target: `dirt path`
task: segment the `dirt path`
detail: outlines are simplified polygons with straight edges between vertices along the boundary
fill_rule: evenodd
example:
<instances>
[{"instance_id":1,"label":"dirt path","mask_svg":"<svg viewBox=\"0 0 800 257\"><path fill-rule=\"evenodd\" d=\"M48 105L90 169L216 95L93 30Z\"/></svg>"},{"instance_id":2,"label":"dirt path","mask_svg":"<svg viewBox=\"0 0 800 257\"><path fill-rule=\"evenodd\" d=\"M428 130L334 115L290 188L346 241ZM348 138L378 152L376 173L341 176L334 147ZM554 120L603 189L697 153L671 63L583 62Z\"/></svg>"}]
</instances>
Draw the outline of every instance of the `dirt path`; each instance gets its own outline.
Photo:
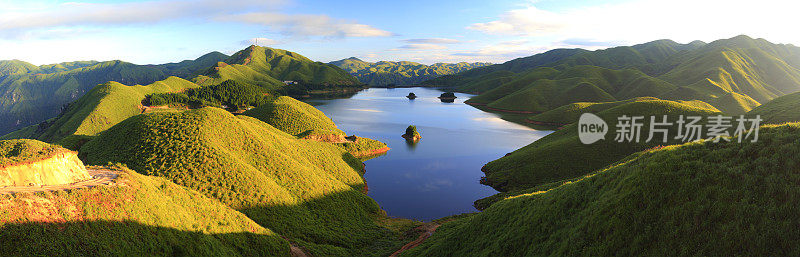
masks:
<instances>
[{"instance_id":1,"label":"dirt path","mask_svg":"<svg viewBox=\"0 0 800 257\"><path fill-rule=\"evenodd\" d=\"M34 193L35 192L49 191L68 190L84 188L89 188L101 185L108 185L114 182L118 175L116 171L108 170L98 170L92 169L87 171L92 177L91 179L79 182L68 184L53 185L33 186L14 186L0 187L0 194L10 194L26 192Z\"/></svg>"},{"instance_id":2,"label":"dirt path","mask_svg":"<svg viewBox=\"0 0 800 257\"><path fill-rule=\"evenodd\" d=\"M391 255L389 257L395 257L399 256L403 252L413 248L423 243L426 239L430 237L433 233L440 225L438 224L427 224L420 227L424 230L417 239L405 245Z\"/></svg>"}]
</instances>

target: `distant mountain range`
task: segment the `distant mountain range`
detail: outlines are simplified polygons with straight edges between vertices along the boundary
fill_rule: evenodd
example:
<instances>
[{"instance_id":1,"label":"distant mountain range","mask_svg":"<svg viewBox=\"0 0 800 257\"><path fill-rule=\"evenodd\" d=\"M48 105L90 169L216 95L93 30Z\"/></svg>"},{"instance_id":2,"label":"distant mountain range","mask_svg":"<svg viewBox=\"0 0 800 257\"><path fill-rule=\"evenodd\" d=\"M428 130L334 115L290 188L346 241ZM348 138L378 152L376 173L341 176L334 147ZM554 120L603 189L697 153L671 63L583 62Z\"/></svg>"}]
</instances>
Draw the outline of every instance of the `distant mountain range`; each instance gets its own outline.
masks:
<instances>
[{"instance_id":1,"label":"distant mountain range","mask_svg":"<svg viewBox=\"0 0 800 257\"><path fill-rule=\"evenodd\" d=\"M753 39L744 35L707 43L696 41L686 44L680 44L670 40L660 40L632 46L624 46L595 51L576 49L558 49L500 64L475 69L426 81L425 85L453 86L457 91L480 93L479 97L471 98L470 103L497 109L538 113L553 109L565 104L577 102L599 102L623 100L633 97L654 97L670 100L701 100L726 113L735 114L742 113L779 96L800 91L800 48L792 45L774 44L762 39Z\"/></svg>"},{"instance_id":2,"label":"distant mountain range","mask_svg":"<svg viewBox=\"0 0 800 257\"><path fill-rule=\"evenodd\" d=\"M431 65L426 65L418 63L405 61L394 62L388 61L382 61L373 63L363 61L355 57L351 57L343 60L330 62L355 76L362 82L372 86L405 85L414 85L440 76L453 74L479 67L491 65L491 63L480 62L470 63L463 62L457 63L438 63Z\"/></svg>"}]
</instances>

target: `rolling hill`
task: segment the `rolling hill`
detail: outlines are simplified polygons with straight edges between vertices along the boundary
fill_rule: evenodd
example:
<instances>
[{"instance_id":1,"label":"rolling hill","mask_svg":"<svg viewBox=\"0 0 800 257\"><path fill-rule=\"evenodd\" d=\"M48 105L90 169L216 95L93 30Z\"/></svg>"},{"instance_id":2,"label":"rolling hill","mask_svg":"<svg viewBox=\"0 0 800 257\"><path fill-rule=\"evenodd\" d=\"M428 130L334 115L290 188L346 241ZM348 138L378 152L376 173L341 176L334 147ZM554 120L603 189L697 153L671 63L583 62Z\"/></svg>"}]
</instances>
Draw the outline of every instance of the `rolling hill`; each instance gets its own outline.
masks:
<instances>
[{"instance_id":1,"label":"rolling hill","mask_svg":"<svg viewBox=\"0 0 800 257\"><path fill-rule=\"evenodd\" d=\"M426 65L418 63L405 61L394 62L388 61L382 61L374 63L366 62L354 57L331 62L329 64L335 65L355 76L362 82L372 86L409 85L414 85L430 79L445 75L449 75L479 67L487 66L492 64L479 62L471 63L462 62L460 63L438 63L431 65Z\"/></svg>"},{"instance_id":2,"label":"rolling hill","mask_svg":"<svg viewBox=\"0 0 800 257\"><path fill-rule=\"evenodd\" d=\"M798 92L776 98L771 101L757 107L747 113L748 116L753 116L760 115L764 123L778 124L783 123L800 121L800 97L800 92Z\"/></svg>"},{"instance_id":3,"label":"rolling hill","mask_svg":"<svg viewBox=\"0 0 800 257\"><path fill-rule=\"evenodd\" d=\"M243 115L237 116L218 108L207 107L199 109L176 112L161 112L136 115L115 125L81 147L80 152L88 164L120 162L141 173L163 177L216 199L242 212L258 223L288 238L318 256L366 256L387 254L394 247L398 247L398 233L383 226L379 221L386 218L374 200L364 194L365 182L362 176L363 163L344 150L330 143L299 139L257 119Z\"/></svg>"},{"instance_id":4,"label":"rolling hill","mask_svg":"<svg viewBox=\"0 0 800 257\"><path fill-rule=\"evenodd\" d=\"M700 255L728 256L735 255L795 255L799 253L800 234L794 228L800 224L798 199L794 197L800 164L794 156L800 153L800 125L762 126L759 141L755 143L696 142L645 151L625 158L616 165L550 188L506 198L495 203L482 212L444 224L423 244L406 252L402 256L587 256L636 255L659 256Z\"/></svg>"},{"instance_id":5,"label":"rolling hill","mask_svg":"<svg viewBox=\"0 0 800 257\"><path fill-rule=\"evenodd\" d=\"M212 52L194 60L187 60L182 62L157 65L138 65L121 61L109 61L105 62L85 61L68 62L36 66L19 60L5 61L0 61L0 124L0 134L4 134L23 127L38 123L56 116L68 104L76 100L93 89L96 85L112 81L127 85L148 84L173 76L188 78L218 62L227 56L217 52Z\"/></svg>"},{"instance_id":6,"label":"rolling hill","mask_svg":"<svg viewBox=\"0 0 800 257\"><path fill-rule=\"evenodd\" d=\"M181 62L153 65L138 65L120 61L97 62L93 61L81 61L37 66L18 60L0 61L0 122L5 125L0 126L0 134L5 134L18 129L45 121L58 115L67 105L88 93L97 85L112 81L120 84L129 86L150 84L174 76L189 80L202 86L209 85L217 85L231 79L263 87L273 93L299 95L304 95L315 90L358 90L363 88L361 83L354 77L335 66L313 61L296 53L278 49L251 46L230 56L217 52L211 52L193 60L186 60ZM284 81L295 81L291 86L285 85Z\"/></svg>"},{"instance_id":7,"label":"rolling hill","mask_svg":"<svg viewBox=\"0 0 800 257\"><path fill-rule=\"evenodd\" d=\"M56 117L39 124L30 126L3 136L2 139L23 138L36 139L47 142L57 142L65 137L73 135L80 136L93 136L132 116L142 113L142 102L148 94L182 91L187 88L199 87L195 84L177 77L170 77L164 80L156 82L146 86L128 86L115 82L108 82L95 87L88 93L71 104Z\"/></svg>"},{"instance_id":8,"label":"rolling hill","mask_svg":"<svg viewBox=\"0 0 800 257\"><path fill-rule=\"evenodd\" d=\"M624 115L631 116L655 116L668 115L670 121L676 121L679 115L690 116L703 116L718 115L718 111L673 101L643 98L636 101L631 101L606 104L600 108L595 109L597 115L603 119L608 125L608 131L604 139L589 145L581 143L578 137L578 129L577 124L571 124L503 157L488 163L481 169L486 175L481 182L503 192L521 190L536 186L578 177L612 164L622 158L633 153L656 146L680 143L680 139L673 138L677 133L676 126L669 126L671 136L665 144L661 138L662 134L655 134L653 142L645 142L649 135L649 120L643 121L646 125L641 128L641 142L615 142L617 118Z\"/></svg>"},{"instance_id":9,"label":"rolling hill","mask_svg":"<svg viewBox=\"0 0 800 257\"><path fill-rule=\"evenodd\" d=\"M481 93L469 103L488 106L497 110L517 111L538 113L554 109L562 105L578 102L601 102L626 100L635 97L655 97L669 100L702 101L726 113L740 114L780 96L800 91L800 66L797 59L800 49L792 45L774 44L762 39L753 39L744 35L707 43L697 41L686 44L681 44L668 40L660 40L638 45L617 47L595 51L588 51L576 49L558 49L501 64L484 67L427 81L423 84L450 86L461 92ZM624 75L613 75L609 73L628 74ZM582 68L584 72L575 72ZM630 75L631 71L639 74Z\"/></svg>"},{"instance_id":10,"label":"rolling hill","mask_svg":"<svg viewBox=\"0 0 800 257\"><path fill-rule=\"evenodd\" d=\"M147 84L166 78L162 71L152 68L119 61L108 61L85 66L56 64L64 68L54 67L37 68L26 73L16 73L0 77L0 124L0 133L6 133L56 116L66 104L76 100L99 84L109 81L117 81L128 84ZM48 74L45 70L53 71Z\"/></svg>"},{"instance_id":11,"label":"rolling hill","mask_svg":"<svg viewBox=\"0 0 800 257\"><path fill-rule=\"evenodd\" d=\"M312 89L328 87L358 86L362 85L356 78L336 66L319 62L315 62L300 54L284 50L252 45L234 54L222 62L217 63L209 68L199 76L192 80L198 84L205 85L218 84L226 80L234 80L260 86L272 90L277 90L285 87L284 81L298 82L290 87L305 87Z\"/></svg>"}]
</instances>

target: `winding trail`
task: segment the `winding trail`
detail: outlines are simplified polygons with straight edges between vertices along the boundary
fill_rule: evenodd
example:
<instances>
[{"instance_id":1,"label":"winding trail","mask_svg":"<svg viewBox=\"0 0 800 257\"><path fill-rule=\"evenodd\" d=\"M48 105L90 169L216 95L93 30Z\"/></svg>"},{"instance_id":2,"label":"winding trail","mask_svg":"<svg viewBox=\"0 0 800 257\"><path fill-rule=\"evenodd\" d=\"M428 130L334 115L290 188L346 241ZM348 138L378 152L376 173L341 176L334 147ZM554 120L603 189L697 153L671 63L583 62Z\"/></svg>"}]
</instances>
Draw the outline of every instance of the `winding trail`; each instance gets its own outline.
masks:
<instances>
[{"instance_id":1,"label":"winding trail","mask_svg":"<svg viewBox=\"0 0 800 257\"><path fill-rule=\"evenodd\" d=\"M403 252L413 248L421 244L434 233L434 232L441 224L425 224L417 229L423 229L423 231L416 240L410 242L402 247L391 255L389 257L395 257L399 256Z\"/></svg>"},{"instance_id":2,"label":"winding trail","mask_svg":"<svg viewBox=\"0 0 800 257\"><path fill-rule=\"evenodd\" d=\"M114 183L114 181L118 176L118 171L91 169L87 171L92 178L88 180L67 184L52 185L32 186L14 186L0 187L0 194L11 194L27 192L32 193L36 192L68 190L86 188L90 188L101 185L108 185Z\"/></svg>"}]
</instances>

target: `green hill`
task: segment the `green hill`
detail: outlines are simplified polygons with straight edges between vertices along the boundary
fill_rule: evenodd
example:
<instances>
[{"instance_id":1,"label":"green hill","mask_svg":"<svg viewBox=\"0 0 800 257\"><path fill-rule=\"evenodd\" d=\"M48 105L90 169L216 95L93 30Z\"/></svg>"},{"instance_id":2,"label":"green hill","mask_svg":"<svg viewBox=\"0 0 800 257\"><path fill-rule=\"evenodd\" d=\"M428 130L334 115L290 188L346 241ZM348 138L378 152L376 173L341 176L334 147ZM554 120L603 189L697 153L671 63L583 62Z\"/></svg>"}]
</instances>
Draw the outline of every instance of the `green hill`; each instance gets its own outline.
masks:
<instances>
[{"instance_id":1,"label":"green hill","mask_svg":"<svg viewBox=\"0 0 800 257\"><path fill-rule=\"evenodd\" d=\"M797 124L761 127L758 143L697 142L651 150L630 156L618 164L548 190L525 194L499 201L481 213L444 224L423 244L406 252L403 256L607 256L616 255L673 256L694 255L723 256L798 255L800 235L795 229L800 223L800 202L794 197L800 164L794 156L800 153L800 128Z\"/></svg>"},{"instance_id":2,"label":"green hill","mask_svg":"<svg viewBox=\"0 0 800 257\"><path fill-rule=\"evenodd\" d=\"M243 115L237 116L217 108L207 107L183 112L162 112L137 115L115 125L84 145L80 151L87 163L121 162L141 173L168 178L178 184L191 188L241 211L256 222L277 232L303 247L315 256L343 256L386 255L398 245L397 233L379 224L384 214L373 200L364 194L365 182L361 175L363 164L344 150L329 143L299 139L257 119Z\"/></svg>"},{"instance_id":3,"label":"green hill","mask_svg":"<svg viewBox=\"0 0 800 257\"><path fill-rule=\"evenodd\" d=\"M274 100L261 106L244 112L243 115L254 117L278 129L291 135L300 136L333 134L334 135L344 135L344 132L338 129L335 123L322 112L310 105L286 96L281 96Z\"/></svg>"},{"instance_id":4,"label":"green hill","mask_svg":"<svg viewBox=\"0 0 800 257\"><path fill-rule=\"evenodd\" d=\"M78 99L97 85L109 81L116 81L127 85L140 84L148 84L165 78L164 74L157 69L119 61L110 61L98 63L86 62L64 63L35 69L26 73L18 73L0 77L0 129L0 133L4 134L19 128L38 123L58 115L63 106Z\"/></svg>"},{"instance_id":5,"label":"green hill","mask_svg":"<svg viewBox=\"0 0 800 257\"><path fill-rule=\"evenodd\" d=\"M299 54L284 50L253 45L232 55L223 62L219 62L215 65L209 68L199 76L192 80L198 84L205 85L218 84L226 80L234 80L264 87L273 90L278 90L285 86L283 81L293 81L299 83L289 87L309 87L313 89L324 86L356 86L361 84L357 79L341 69L333 65L313 61Z\"/></svg>"},{"instance_id":6,"label":"green hill","mask_svg":"<svg viewBox=\"0 0 800 257\"><path fill-rule=\"evenodd\" d=\"M7 256L87 256L92 255L115 256L135 255L162 256L289 256L289 244L276 234L252 221L246 216L215 200L210 199L195 191L174 184L165 179L141 175L123 168L118 168L119 176L113 185L65 191L0 195L0 237L4 239L0 243L0 254Z\"/></svg>"},{"instance_id":7,"label":"green hill","mask_svg":"<svg viewBox=\"0 0 800 257\"><path fill-rule=\"evenodd\" d=\"M10 75L19 74L23 74L39 70L39 67L29 63L23 61L17 60L2 60L0 63L0 78Z\"/></svg>"},{"instance_id":8,"label":"green hill","mask_svg":"<svg viewBox=\"0 0 800 257\"><path fill-rule=\"evenodd\" d=\"M115 82L108 82L94 88L87 94L71 104L57 117L42 123L13 132L2 137L2 139L23 138L30 138L50 142L57 142L65 137L72 135L94 136L127 118L142 113L142 102L148 94L181 91L187 88L198 87L194 83L175 77L170 77L164 80L156 82L146 86L128 86Z\"/></svg>"},{"instance_id":9,"label":"green hill","mask_svg":"<svg viewBox=\"0 0 800 257\"><path fill-rule=\"evenodd\" d=\"M718 40L707 44L698 41L687 44L679 44L669 40L660 40L638 45L617 47L595 51L582 51L571 49L558 49L501 64L484 67L429 81L425 84L453 86L460 92L481 93L469 103L484 105L494 109L521 112L542 112L554 109L562 105L584 101L594 102L626 100L635 97L652 97L680 101L702 101L721 111L732 114L740 114L780 96L800 91L800 68L796 59L800 54L800 48L791 45L773 44L763 39L753 39L746 36L738 36L733 38Z\"/></svg>"},{"instance_id":10,"label":"green hill","mask_svg":"<svg viewBox=\"0 0 800 257\"><path fill-rule=\"evenodd\" d=\"M544 184L578 177L607 166L630 154L649 148L661 145L666 145L660 137L662 133L654 134L654 139L650 142L645 142L649 135L649 120L643 121L644 125L641 130L641 137L639 143L615 141L617 118L624 115L631 116L654 116L669 115L669 120L673 122L677 120L679 115L690 116L706 116L720 114L716 111L672 101L653 99L641 99L637 101L632 101L606 104L599 109L608 108L597 113L609 126L605 139L589 145L581 143L578 137L578 129L577 124L569 125L503 157L488 163L481 170L487 175L481 182L491 186L500 191L511 191L520 190ZM675 126L670 126L670 138L667 144L674 144L682 141L671 138L678 134Z\"/></svg>"},{"instance_id":11,"label":"green hill","mask_svg":"<svg viewBox=\"0 0 800 257\"><path fill-rule=\"evenodd\" d=\"M490 63L479 63L481 62L469 63L464 62L458 63L438 63L431 65L426 65L418 63L405 61L396 62L386 61L382 61L374 63L366 62L354 57L328 63L335 65L355 76L362 82L372 86L407 85L414 85L430 79L445 75L449 75L475 68L490 65Z\"/></svg>"},{"instance_id":12,"label":"green hill","mask_svg":"<svg viewBox=\"0 0 800 257\"><path fill-rule=\"evenodd\" d=\"M363 88L357 79L346 72L332 65L312 61L298 54L284 50L252 46L229 57L219 52L208 53L194 60L155 65L137 65L120 61L97 62L93 61L80 61L37 66L17 60L7 61L0 61L0 124L0 134L5 134L18 129L45 121L58 115L66 105L89 93L95 86L111 81L126 85L145 85L174 76L193 81L200 85L217 85L229 79L260 86L273 93L304 95L315 90L355 90ZM284 81L294 81L291 87L284 85Z\"/></svg>"},{"instance_id":13,"label":"green hill","mask_svg":"<svg viewBox=\"0 0 800 257\"><path fill-rule=\"evenodd\" d=\"M597 113L623 104L641 101L645 101L660 100L652 97L638 97L625 100L612 102L581 102L564 105L552 110L539 114L534 115L529 117L528 120L534 123L564 125L575 123L583 113ZM674 101L681 104L702 109L707 109L713 112L720 112L716 108L704 102L696 100L691 101Z\"/></svg>"},{"instance_id":14,"label":"green hill","mask_svg":"<svg viewBox=\"0 0 800 257\"><path fill-rule=\"evenodd\" d=\"M800 97L800 92L779 97L773 100L755 108L748 112L747 115L750 116L760 115L764 123L768 123L777 124L789 122L795 122L800 121Z\"/></svg>"},{"instance_id":15,"label":"green hill","mask_svg":"<svg viewBox=\"0 0 800 257\"><path fill-rule=\"evenodd\" d=\"M484 104L489 107L504 110L522 111L536 113L548 111L563 105L579 102L607 102L627 99L635 97L658 95L673 90L675 86L663 81L650 77L636 69L614 70L593 66L575 66L562 71L556 71L550 68L540 68L515 76L515 79L491 90L468 100L467 103L474 104Z\"/></svg>"}]
</instances>

